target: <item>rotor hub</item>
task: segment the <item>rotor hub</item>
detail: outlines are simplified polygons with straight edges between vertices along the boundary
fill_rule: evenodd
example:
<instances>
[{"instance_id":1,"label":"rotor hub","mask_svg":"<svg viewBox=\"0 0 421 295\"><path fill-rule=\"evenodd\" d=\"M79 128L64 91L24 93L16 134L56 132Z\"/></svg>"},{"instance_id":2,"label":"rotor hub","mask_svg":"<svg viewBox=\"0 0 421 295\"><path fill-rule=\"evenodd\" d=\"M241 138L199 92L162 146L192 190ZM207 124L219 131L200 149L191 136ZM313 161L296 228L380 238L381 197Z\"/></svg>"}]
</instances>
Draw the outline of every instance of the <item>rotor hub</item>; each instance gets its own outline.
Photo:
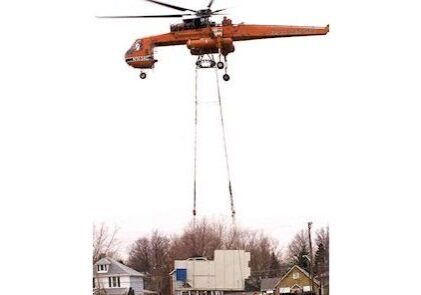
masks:
<instances>
[{"instance_id":1,"label":"rotor hub","mask_svg":"<svg viewBox=\"0 0 421 295\"><path fill-rule=\"evenodd\" d=\"M202 17L204 17L209 18L212 14L212 10L210 9L201 9L203 10L198 10L197 12L197 16Z\"/></svg>"}]
</instances>

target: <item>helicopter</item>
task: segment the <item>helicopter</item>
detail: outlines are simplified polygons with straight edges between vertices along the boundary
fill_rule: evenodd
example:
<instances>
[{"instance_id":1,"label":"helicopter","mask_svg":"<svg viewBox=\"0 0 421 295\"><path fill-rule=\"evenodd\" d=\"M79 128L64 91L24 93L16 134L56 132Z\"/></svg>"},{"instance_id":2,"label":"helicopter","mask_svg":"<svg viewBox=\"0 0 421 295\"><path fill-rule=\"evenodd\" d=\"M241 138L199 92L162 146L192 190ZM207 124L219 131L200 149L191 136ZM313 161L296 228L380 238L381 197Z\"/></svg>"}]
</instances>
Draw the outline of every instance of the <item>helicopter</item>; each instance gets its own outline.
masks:
<instances>
[{"instance_id":1,"label":"helicopter","mask_svg":"<svg viewBox=\"0 0 421 295\"><path fill-rule=\"evenodd\" d=\"M225 70L223 77L223 81L230 81L230 76L227 72L227 56L235 51L234 42L261 39L298 36L325 35L329 32L329 25L324 27L306 26L264 25L233 24L232 20L224 16L221 24L211 20L211 17L217 15L224 15L223 13L226 9L220 9L212 10L214 0L210 0L206 8L198 10L191 9L153 0L143 0L182 12L177 14L151 15L111 16L98 16L98 18L182 18L182 22L170 26L170 32L158 35L137 39L127 51L125 55L125 60L127 64L134 68L141 69L140 78L143 79L147 78L146 70L154 68L157 61L154 56L154 48L166 46L186 45L192 55L197 56L196 66L199 68L212 68L216 67L221 70ZM213 55L218 54L218 61L216 62Z\"/></svg>"}]
</instances>

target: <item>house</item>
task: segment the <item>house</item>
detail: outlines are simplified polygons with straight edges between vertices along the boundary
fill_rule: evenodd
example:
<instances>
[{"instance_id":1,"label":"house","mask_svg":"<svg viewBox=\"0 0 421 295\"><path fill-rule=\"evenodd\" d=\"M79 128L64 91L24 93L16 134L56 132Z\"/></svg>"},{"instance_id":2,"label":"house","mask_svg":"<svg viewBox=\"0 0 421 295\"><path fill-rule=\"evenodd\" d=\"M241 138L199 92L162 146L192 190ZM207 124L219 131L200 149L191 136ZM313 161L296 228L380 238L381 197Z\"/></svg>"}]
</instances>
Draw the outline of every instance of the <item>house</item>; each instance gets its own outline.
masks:
<instances>
[{"instance_id":1,"label":"house","mask_svg":"<svg viewBox=\"0 0 421 295\"><path fill-rule=\"evenodd\" d=\"M131 287L135 295L143 295L150 292L144 289L144 275L109 257L104 257L94 264L93 271L93 282L94 294L103 295L127 295Z\"/></svg>"},{"instance_id":2,"label":"house","mask_svg":"<svg viewBox=\"0 0 421 295\"><path fill-rule=\"evenodd\" d=\"M313 284L311 278L307 271L296 265L294 265L278 282L275 287L276 289L276 294L314 294L318 295L319 293L320 282L313 278ZM312 284L315 292L312 291L313 289Z\"/></svg>"},{"instance_id":3,"label":"house","mask_svg":"<svg viewBox=\"0 0 421 295\"><path fill-rule=\"evenodd\" d=\"M172 277L173 286L172 290L174 295L223 295L228 292L245 291L245 281L250 275L250 269L249 265L250 259L250 253L243 250L215 250L214 255L214 260L209 260L204 257L200 257L190 258L186 260L176 260L174 263L174 269L170 274Z\"/></svg>"},{"instance_id":4,"label":"house","mask_svg":"<svg viewBox=\"0 0 421 295\"><path fill-rule=\"evenodd\" d=\"M268 294L274 294L276 289L276 286L280 279L279 277L277 278L263 278L261 281L261 287L260 289L263 295Z\"/></svg>"}]
</instances>

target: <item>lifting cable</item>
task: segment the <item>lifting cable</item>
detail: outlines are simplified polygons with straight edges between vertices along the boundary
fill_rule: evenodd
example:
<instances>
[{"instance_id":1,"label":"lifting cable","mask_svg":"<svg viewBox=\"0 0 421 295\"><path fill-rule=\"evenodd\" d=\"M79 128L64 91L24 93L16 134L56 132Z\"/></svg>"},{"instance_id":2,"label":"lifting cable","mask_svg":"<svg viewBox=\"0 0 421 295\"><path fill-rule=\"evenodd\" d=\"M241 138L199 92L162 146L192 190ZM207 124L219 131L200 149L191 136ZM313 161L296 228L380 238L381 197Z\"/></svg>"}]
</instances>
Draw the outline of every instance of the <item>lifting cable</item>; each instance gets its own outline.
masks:
<instances>
[{"instance_id":1,"label":"lifting cable","mask_svg":"<svg viewBox=\"0 0 421 295\"><path fill-rule=\"evenodd\" d=\"M193 224L195 228L196 216L197 212L196 210L197 200L196 202L197 194L197 146L198 124L198 96L197 98L198 90L197 92L198 84L198 69L196 66L195 73L195 106L194 127L194 171L193 192Z\"/></svg>"},{"instance_id":2,"label":"lifting cable","mask_svg":"<svg viewBox=\"0 0 421 295\"><path fill-rule=\"evenodd\" d=\"M234 200L229 162L227 143L225 127L223 112L222 101L218 72L217 68L215 68L216 84L217 88L219 111L220 119L224 149L225 160L227 173L228 183L228 188L230 200L231 215L233 224L235 225L235 215L236 213L234 205ZM197 156L198 152L197 151L198 145L197 141L198 135L198 93L198 71L200 67L196 65L195 74L195 96L194 135L194 163L193 196L193 225L195 226L197 211L196 207L197 205ZM214 60L213 57L212 55L212 60Z\"/></svg>"},{"instance_id":3,"label":"lifting cable","mask_svg":"<svg viewBox=\"0 0 421 295\"><path fill-rule=\"evenodd\" d=\"M217 88L220 118L222 133L224 149L225 158L226 166L228 181L228 187L230 198L231 215L233 223L234 225L235 221L235 215L234 200L232 186L230 169L227 145L226 134L224 120L221 95L219 79L218 72L217 68L215 68L215 72Z\"/></svg>"}]
</instances>

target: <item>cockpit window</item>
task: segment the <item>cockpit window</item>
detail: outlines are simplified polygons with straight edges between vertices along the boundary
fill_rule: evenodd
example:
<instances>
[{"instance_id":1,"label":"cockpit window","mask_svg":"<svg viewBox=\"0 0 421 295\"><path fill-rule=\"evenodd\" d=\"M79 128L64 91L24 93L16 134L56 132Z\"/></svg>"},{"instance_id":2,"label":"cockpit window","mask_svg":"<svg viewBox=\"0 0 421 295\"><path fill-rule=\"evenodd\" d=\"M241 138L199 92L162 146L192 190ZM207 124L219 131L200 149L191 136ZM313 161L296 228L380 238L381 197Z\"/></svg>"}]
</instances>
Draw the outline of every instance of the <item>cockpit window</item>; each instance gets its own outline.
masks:
<instances>
[{"instance_id":1,"label":"cockpit window","mask_svg":"<svg viewBox=\"0 0 421 295\"><path fill-rule=\"evenodd\" d=\"M138 51L142 48L142 42L143 41L139 40L135 42L134 47L135 50Z\"/></svg>"}]
</instances>

